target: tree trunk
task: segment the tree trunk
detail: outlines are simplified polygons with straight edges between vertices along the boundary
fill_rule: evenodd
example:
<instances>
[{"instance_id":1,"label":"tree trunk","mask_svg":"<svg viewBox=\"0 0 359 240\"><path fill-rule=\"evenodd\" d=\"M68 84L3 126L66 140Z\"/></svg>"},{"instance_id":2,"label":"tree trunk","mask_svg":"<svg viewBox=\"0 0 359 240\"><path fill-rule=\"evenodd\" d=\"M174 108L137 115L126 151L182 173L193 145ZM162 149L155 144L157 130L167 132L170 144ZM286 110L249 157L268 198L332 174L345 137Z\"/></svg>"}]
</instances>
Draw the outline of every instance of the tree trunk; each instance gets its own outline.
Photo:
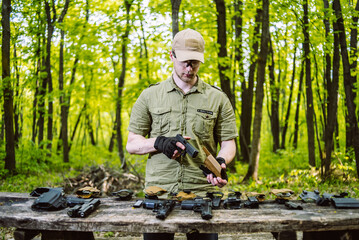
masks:
<instances>
[{"instance_id":1,"label":"tree trunk","mask_svg":"<svg viewBox=\"0 0 359 240\"><path fill-rule=\"evenodd\" d=\"M216 5L217 13L217 43L219 44L218 61L218 67L220 80L221 84L221 88L228 97L231 103L234 110L236 109L235 102L235 92L234 94L235 89L231 89L231 80L228 76L230 72L230 61L227 54L227 50L226 17L226 8L224 0L214 0ZM234 171L234 165L236 160L240 160L235 158L233 162L228 166ZM239 151L236 149L236 153ZM236 157L240 155L236 154Z\"/></svg>"},{"instance_id":2,"label":"tree trunk","mask_svg":"<svg viewBox=\"0 0 359 240\"><path fill-rule=\"evenodd\" d=\"M44 77L42 73L43 73L43 66L45 62L42 55L42 59L38 61L40 61L39 68L40 66L39 86L38 97L39 95L38 102L38 115L39 115L37 124L38 126L38 144L40 148L43 148L44 131L45 119L45 102L47 83L47 78ZM44 45L47 43L43 43ZM45 42L45 40L42 41Z\"/></svg>"},{"instance_id":3,"label":"tree trunk","mask_svg":"<svg viewBox=\"0 0 359 240\"><path fill-rule=\"evenodd\" d=\"M2 79L4 102L4 112L5 128L6 148L5 165L5 169L9 170L10 172L14 172L16 168L15 155L15 142L14 135L13 112L13 90L11 84L10 59L10 45L11 37L10 24L11 4L11 0L3 0L2 3L2 21L1 19L2 27Z\"/></svg>"},{"instance_id":4,"label":"tree trunk","mask_svg":"<svg viewBox=\"0 0 359 240\"><path fill-rule=\"evenodd\" d=\"M143 18L141 15L140 19L141 31L142 35L140 38L140 42L141 46L140 50L139 69L140 69L139 76L139 80L141 83L142 79L143 81L142 74L143 69L145 73L145 80L147 84L145 85L149 85L150 81L150 75L149 58L147 45L143 23ZM143 58L142 49L144 49L144 56Z\"/></svg>"},{"instance_id":5,"label":"tree trunk","mask_svg":"<svg viewBox=\"0 0 359 240\"><path fill-rule=\"evenodd\" d=\"M351 72L348 55L346 39L346 35L344 27L343 18L341 9L340 0L333 0L333 9L335 13L337 21L337 24L339 35L340 46L342 59L343 69L344 88L346 97L346 103L348 112L349 124L350 129L352 134L352 139L355 156L356 162L357 172L358 177L359 175L359 135L358 122L356 114L356 106L354 100L355 93L356 89L353 83L353 77L351 76Z\"/></svg>"},{"instance_id":6,"label":"tree trunk","mask_svg":"<svg viewBox=\"0 0 359 240\"><path fill-rule=\"evenodd\" d=\"M53 87L51 69L51 52L52 38L54 30L56 19L56 10L54 5L52 5L52 13L53 15L51 19L51 13L50 6L47 0L45 0L45 8L47 20L47 36L46 51L46 55L45 70L47 74L46 76L46 80L48 88L48 92L49 96L48 103L47 136L48 143L47 144L47 148L50 154L51 154L53 135L53 96L52 98ZM67 12L69 4L69 0L66 0L64 8L57 22L61 24ZM51 3L54 4L54 2Z\"/></svg>"},{"instance_id":7,"label":"tree trunk","mask_svg":"<svg viewBox=\"0 0 359 240\"><path fill-rule=\"evenodd\" d=\"M89 135L91 144L94 146L96 146L95 136L94 135L94 131L92 127L92 122L89 114L86 114L86 120L85 118L87 130Z\"/></svg>"},{"instance_id":8,"label":"tree trunk","mask_svg":"<svg viewBox=\"0 0 359 240\"><path fill-rule=\"evenodd\" d=\"M110 151L108 152L113 152L114 144L116 136L116 128L117 128L116 124L117 120L115 120L114 124L113 122L113 127L111 136L108 150Z\"/></svg>"},{"instance_id":9,"label":"tree trunk","mask_svg":"<svg viewBox=\"0 0 359 240\"><path fill-rule=\"evenodd\" d=\"M243 2L240 0L235 0L234 5L234 10L236 14L234 15L235 43L235 66L238 66L238 76L240 82L245 82L244 66L243 61L243 52L242 41L243 41L242 37L243 19L242 21L243 7ZM236 155L235 158L237 159L241 159L240 152L239 139L237 138L236 137L235 142L237 147L236 151ZM235 91L235 86L233 86L233 90ZM234 79L237 79L237 77L234 77ZM234 85L236 81L233 81ZM235 70L236 72L236 67Z\"/></svg>"},{"instance_id":10,"label":"tree trunk","mask_svg":"<svg viewBox=\"0 0 359 240\"><path fill-rule=\"evenodd\" d=\"M63 76L64 68L63 70L64 60L63 54L64 36L64 32L65 31L61 30L60 54L59 65L59 85L60 95L61 117L61 137L63 152L63 162L69 162L69 156L68 135L68 110L69 102L66 102L67 96L66 98L66 94L64 90L64 81Z\"/></svg>"},{"instance_id":11,"label":"tree trunk","mask_svg":"<svg viewBox=\"0 0 359 240\"><path fill-rule=\"evenodd\" d=\"M246 83L244 79L241 83L242 94L242 98L240 122L240 142L241 154L244 162L249 162L250 157L251 145L250 147L251 139L253 103L254 79L256 70L258 53L260 28L261 24L261 20L262 10L258 6L257 13L255 19L255 24L254 33L252 39L254 39L251 48L251 63L249 68L248 85Z\"/></svg>"},{"instance_id":12,"label":"tree trunk","mask_svg":"<svg viewBox=\"0 0 359 240\"><path fill-rule=\"evenodd\" d=\"M294 50L293 65L292 63L293 69L291 83L289 91L290 91L288 102L287 109L284 121L284 125L282 130L281 145L280 149L285 149L286 134L287 132L289 121L290 114L292 103L293 92L295 79L296 67L296 51L297 47L295 46Z\"/></svg>"},{"instance_id":13,"label":"tree trunk","mask_svg":"<svg viewBox=\"0 0 359 240\"><path fill-rule=\"evenodd\" d=\"M64 79L63 75L64 69L63 70L64 61L63 50L64 40L64 36L65 34L63 29L61 29L60 32L61 35L59 59L59 83L60 97L61 119L61 136L63 151L63 162L69 162L69 157L68 134L68 113L70 102L67 101L68 99L66 92L65 90L64 92ZM60 24L62 23L68 8L69 0L67 0L61 15L58 21L59 25Z\"/></svg>"},{"instance_id":14,"label":"tree trunk","mask_svg":"<svg viewBox=\"0 0 359 240\"><path fill-rule=\"evenodd\" d=\"M74 128L72 132L70 141L69 146L69 151L70 151L75 137L77 129L81 119L81 117L86 108L86 102L85 105L80 112L80 113L75 124Z\"/></svg>"},{"instance_id":15,"label":"tree trunk","mask_svg":"<svg viewBox=\"0 0 359 240\"><path fill-rule=\"evenodd\" d=\"M271 106L271 111L270 116L271 128L273 139L273 144L272 151L275 152L279 149L280 140L279 138L280 134L279 119L279 82L280 81L276 82L274 74L274 65L275 67L274 58L274 51L270 35L269 38L269 47L270 45L269 51L271 60L271 64L268 65L270 80L270 84ZM279 80L280 78L280 72L278 78ZM279 65L279 69L282 69L280 67Z\"/></svg>"},{"instance_id":16,"label":"tree trunk","mask_svg":"<svg viewBox=\"0 0 359 240\"><path fill-rule=\"evenodd\" d=\"M261 128L262 114L264 91L265 73L267 57L268 52L269 34L269 0L263 0L263 21L262 25L261 46L258 61L257 85L256 88L255 113L253 124L253 132L252 149L247 173L244 179L244 181L252 177L256 181L258 178L259 159L260 153L260 138Z\"/></svg>"},{"instance_id":17,"label":"tree trunk","mask_svg":"<svg viewBox=\"0 0 359 240\"><path fill-rule=\"evenodd\" d=\"M52 39L54 28L54 24L56 16L54 13L54 19L51 19L51 14L50 7L48 1L45 1L45 7L47 19L47 32L46 53L45 70L47 74L46 75L46 80L45 80L47 84L49 97L48 102L47 124L47 141L48 139L47 147L48 150L50 155L51 153L53 134L53 100L51 96L53 89L52 81L51 68L51 51Z\"/></svg>"},{"instance_id":18,"label":"tree trunk","mask_svg":"<svg viewBox=\"0 0 359 240\"><path fill-rule=\"evenodd\" d=\"M327 82L327 90L328 94L327 99L327 121L325 131L325 151L326 155L325 160L325 175L327 178L330 174L331 157L333 148L333 139L335 128L337 124L337 110L338 90L339 82L340 60L340 56L338 28L337 24L334 22L333 26L334 34L333 70L333 77L331 81L330 77ZM329 3L327 6L329 7Z\"/></svg>"},{"instance_id":19,"label":"tree trunk","mask_svg":"<svg viewBox=\"0 0 359 240\"><path fill-rule=\"evenodd\" d=\"M327 97L326 95L327 102L325 110L323 111L323 115L328 117L324 117L324 135L325 153L324 162L321 163L322 173L324 173L323 169L324 165L327 170L327 162L330 167L332 147L328 146L333 144L333 134L330 130L331 126L332 126L336 126L336 122L330 122L337 119L328 120L332 117L331 115L333 111L331 101L332 101L331 92L332 88L331 71L332 71L331 58L329 53L330 45L330 40L329 36L330 32L330 23L329 18L330 20L329 4L328 0L323 0L324 10L324 16L325 38L326 38L324 47L326 51L325 52L325 59L324 82L324 87L326 91ZM337 56L339 56L339 52L337 52L338 48L336 47L337 43L337 35L338 34L334 33L334 46L333 61L333 65L338 65L340 59L337 59ZM333 69L333 79L338 74L334 72L335 70ZM335 128L333 127L333 131Z\"/></svg>"},{"instance_id":20,"label":"tree trunk","mask_svg":"<svg viewBox=\"0 0 359 240\"><path fill-rule=\"evenodd\" d=\"M305 0L303 5L304 11L303 22L304 46L305 71L306 75L306 93L307 107L306 105L307 111L306 116L307 124L308 146L308 155L309 163L312 167L316 165L315 160L315 148L314 117L313 97L312 88L311 70L310 49L309 31L308 8L308 0Z\"/></svg>"},{"instance_id":21,"label":"tree trunk","mask_svg":"<svg viewBox=\"0 0 359 240\"><path fill-rule=\"evenodd\" d=\"M16 85L15 92L15 96L14 113L14 125L15 129L14 138L16 148L18 148L18 144L20 140L21 134L21 125L20 121L21 117L21 110L20 97L19 99L20 93L19 95L20 88L19 84L20 80L20 76L17 58L16 45L15 43L14 46L14 56L15 60L14 62Z\"/></svg>"},{"instance_id":22,"label":"tree trunk","mask_svg":"<svg viewBox=\"0 0 359 240\"><path fill-rule=\"evenodd\" d=\"M356 72L357 64L357 40L358 42L357 35L357 31L358 33L357 26L358 19L357 14L353 14L352 20L352 24L350 28L350 52L351 62L350 66L351 72L355 73ZM346 115L346 119L345 117L346 123L346 152L350 151L353 147L354 132L352 132L351 123L350 117L349 116L347 112ZM351 80L351 84L354 85L356 81L356 76L354 73L352 77ZM358 0L355 9L355 11L359 12L359 2ZM357 98L356 97L356 93L357 92L353 91L353 99Z\"/></svg>"},{"instance_id":23,"label":"tree trunk","mask_svg":"<svg viewBox=\"0 0 359 240\"><path fill-rule=\"evenodd\" d=\"M217 13L217 42L219 46L218 59L218 64L219 74L221 85L222 90L226 93L231 103L233 108L235 109L235 99L231 89L231 83L228 74L230 72L230 68L229 61L227 53L227 45L226 22L226 9L224 0L214 0L216 5Z\"/></svg>"},{"instance_id":24,"label":"tree trunk","mask_svg":"<svg viewBox=\"0 0 359 240\"><path fill-rule=\"evenodd\" d=\"M116 126L117 140L118 152L121 162L121 168L126 170L127 166L124 154L122 135L122 121L121 117L122 107L122 100L121 102L122 96L123 88L125 81L126 70L127 58L127 45L129 41L128 37L129 35L131 26L130 25L130 9L133 2L133 0L125 0L126 18L126 30L123 36L122 37L122 69L121 74L119 78L118 88L118 92L116 104L116 117L117 121Z\"/></svg>"},{"instance_id":25,"label":"tree trunk","mask_svg":"<svg viewBox=\"0 0 359 240\"><path fill-rule=\"evenodd\" d=\"M172 32L173 38L179 31L179 23L178 19L179 11L181 3L181 0L171 0L172 10Z\"/></svg>"},{"instance_id":26,"label":"tree trunk","mask_svg":"<svg viewBox=\"0 0 359 240\"><path fill-rule=\"evenodd\" d=\"M298 141L299 123L299 115L301 98L303 81L304 76L304 72L305 60L303 60L301 66L302 66L299 79L299 83L297 99L296 104L295 122L294 133L293 145L294 149L297 149Z\"/></svg>"},{"instance_id":27,"label":"tree trunk","mask_svg":"<svg viewBox=\"0 0 359 240\"><path fill-rule=\"evenodd\" d=\"M38 109L38 101L40 88L41 80L40 76L41 68L41 58L40 54L41 44L41 37L39 37L38 40L37 44L37 48L35 51L35 58L37 59L37 63L35 67L36 70L34 75L37 76L35 81L35 90L33 104L32 108L33 108L32 132L32 142L35 143L37 134L38 132L38 128L37 113L41 114L40 113L40 109ZM37 15L40 15L39 11L38 13L37 11Z\"/></svg>"}]
</instances>

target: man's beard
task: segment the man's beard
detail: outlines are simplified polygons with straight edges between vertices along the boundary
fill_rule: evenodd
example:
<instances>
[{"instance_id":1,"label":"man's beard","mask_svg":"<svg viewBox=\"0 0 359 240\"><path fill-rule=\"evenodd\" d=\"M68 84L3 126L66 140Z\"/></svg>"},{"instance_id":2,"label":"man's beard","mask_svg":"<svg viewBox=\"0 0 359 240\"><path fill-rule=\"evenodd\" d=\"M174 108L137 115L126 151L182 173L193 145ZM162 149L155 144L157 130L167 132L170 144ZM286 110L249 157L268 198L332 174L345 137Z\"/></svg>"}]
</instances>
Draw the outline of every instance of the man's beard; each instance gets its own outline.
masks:
<instances>
[{"instance_id":1,"label":"man's beard","mask_svg":"<svg viewBox=\"0 0 359 240\"><path fill-rule=\"evenodd\" d=\"M185 73L180 76L176 70L175 68L175 73L179 79L180 79L184 82L189 83L193 81L194 80L196 76L193 74L185 74Z\"/></svg>"}]
</instances>

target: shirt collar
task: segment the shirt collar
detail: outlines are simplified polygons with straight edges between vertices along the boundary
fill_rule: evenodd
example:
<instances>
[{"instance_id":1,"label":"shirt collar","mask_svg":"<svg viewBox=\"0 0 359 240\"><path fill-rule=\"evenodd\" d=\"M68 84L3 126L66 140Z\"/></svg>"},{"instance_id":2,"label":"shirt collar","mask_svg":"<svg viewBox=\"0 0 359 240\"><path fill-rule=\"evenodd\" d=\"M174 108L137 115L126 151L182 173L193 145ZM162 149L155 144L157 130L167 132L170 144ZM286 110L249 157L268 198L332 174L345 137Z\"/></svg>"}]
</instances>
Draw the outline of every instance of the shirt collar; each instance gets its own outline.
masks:
<instances>
[{"instance_id":1,"label":"shirt collar","mask_svg":"<svg viewBox=\"0 0 359 240\"><path fill-rule=\"evenodd\" d=\"M192 88L189 92L190 93L197 92L202 93L204 88L204 82L200 79L198 75L197 76L198 79L197 82ZM165 81L166 86L165 87L167 92L170 92L174 90L178 89L178 87L175 83L173 79L172 74L171 77L168 78L167 81Z\"/></svg>"}]
</instances>

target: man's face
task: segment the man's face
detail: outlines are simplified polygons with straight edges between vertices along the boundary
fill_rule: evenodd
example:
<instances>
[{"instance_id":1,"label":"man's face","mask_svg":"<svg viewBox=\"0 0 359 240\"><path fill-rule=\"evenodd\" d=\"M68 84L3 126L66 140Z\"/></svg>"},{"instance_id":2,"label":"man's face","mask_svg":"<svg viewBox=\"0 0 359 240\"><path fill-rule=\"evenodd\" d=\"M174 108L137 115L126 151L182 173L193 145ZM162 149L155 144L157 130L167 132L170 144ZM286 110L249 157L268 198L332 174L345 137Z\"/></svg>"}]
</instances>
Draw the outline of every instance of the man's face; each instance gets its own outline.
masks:
<instances>
[{"instance_id":1,"label":"man's face","mask_svg":"<svg viewBox=\"0 0 359 240\"><path fill-rule=\"evenodd\" d=\"M175 74L184 82L188 83L192 82L196 80L197 73L199 69L201 62L197 60L179 61L175 57L171 51L171 58L173 62Z\"/></svg>"}]
</instances>

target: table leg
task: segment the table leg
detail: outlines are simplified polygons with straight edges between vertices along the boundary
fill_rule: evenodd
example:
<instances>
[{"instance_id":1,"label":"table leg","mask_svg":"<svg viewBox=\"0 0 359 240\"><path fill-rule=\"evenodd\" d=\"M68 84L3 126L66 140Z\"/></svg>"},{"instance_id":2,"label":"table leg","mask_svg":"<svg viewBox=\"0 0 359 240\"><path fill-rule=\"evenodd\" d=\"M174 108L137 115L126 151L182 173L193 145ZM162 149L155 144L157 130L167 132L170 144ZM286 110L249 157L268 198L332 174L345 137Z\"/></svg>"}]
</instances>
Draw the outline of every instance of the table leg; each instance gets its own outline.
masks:
<instances>
[{"instance_id":1,"label":"table leg","mask_svg":"<svg viewBox=\"0 0 359 240\"><path fill-rule=\"evenodd\" d=\"M69 231L41 231L41 236L42 234L41 240L95 240L94 236L92 232L87 232Z\"/></svg>"},{"instance_id":2,"label":"table leg","mask_svg":"<svg viewBox=\"0 0 359 240\"><path fill-rule=\"evenodd\" d=\"M19 229L16 229L14 233L14 239L17 240L30 240L32 239L40 233L40 231L36 230Z\"/></svg>"},{"instance_id":3,"label":"table leg","mask_svg":"<svg viewBox=\"0 0 359 240\"><path fill-rule=\"evenodd\" d=\"M282 232L272 232L273 237L277 240L297 240L297 236L295 231L284 231Z\"/></svg>"},{"instance_id":4,"label":"table leg","mask_svg":"<svg viewBox=\"0 0 359 240\"><path fill-rule=\"evenodd\" d=\"M330 231L310 232L303 232L303 240L350 240L359 239L359 230L350 230L346 231Z\"/></svg>"}]
</instances>

